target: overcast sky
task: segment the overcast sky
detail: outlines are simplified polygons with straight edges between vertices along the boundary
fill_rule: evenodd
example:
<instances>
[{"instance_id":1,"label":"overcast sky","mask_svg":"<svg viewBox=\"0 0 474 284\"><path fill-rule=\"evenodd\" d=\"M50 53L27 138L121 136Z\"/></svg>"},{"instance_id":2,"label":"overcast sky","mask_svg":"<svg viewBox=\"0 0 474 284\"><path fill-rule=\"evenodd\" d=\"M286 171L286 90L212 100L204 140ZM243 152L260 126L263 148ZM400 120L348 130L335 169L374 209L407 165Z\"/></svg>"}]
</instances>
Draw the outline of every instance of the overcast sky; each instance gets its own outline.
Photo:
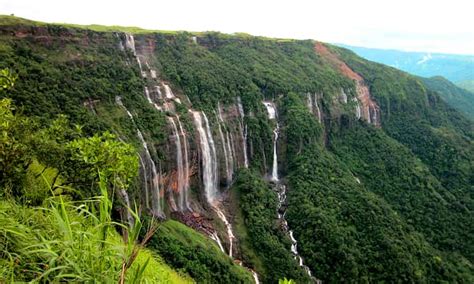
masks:
<instances>
[{"instance_id":1,"label":"overcast sky","mask_svg":"<svg viewBox=\"0 0 474 284\"><path fill-rule=\"evenodd\" d=\"M241 32L272 37L306 39L310 38L333 43L342 43L359 46L417 51L469 54L474 54L474 0L346 0L315 0L311 1L293 0L238 0L234 1L216 0L114 0L0 0L0 14L14 14L21 17L48 22L63 22L81 24L93 24L135 26L151 29L201 31L213 30L228 33Z\"/></svg>"}]
</instances>

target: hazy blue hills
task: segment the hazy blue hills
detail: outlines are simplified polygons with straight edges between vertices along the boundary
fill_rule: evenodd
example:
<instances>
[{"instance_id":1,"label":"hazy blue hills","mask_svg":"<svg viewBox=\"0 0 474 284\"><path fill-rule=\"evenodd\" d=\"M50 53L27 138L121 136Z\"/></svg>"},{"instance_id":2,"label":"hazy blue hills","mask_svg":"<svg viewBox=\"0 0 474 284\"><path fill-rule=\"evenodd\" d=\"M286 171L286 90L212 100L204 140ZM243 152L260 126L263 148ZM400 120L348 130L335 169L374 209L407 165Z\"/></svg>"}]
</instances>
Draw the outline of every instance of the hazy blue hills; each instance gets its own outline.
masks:
<instances>
[{"instance_id":1,"label":"hazy blue hills","mask_svg":"<svg viewBox=\"0 0 474 284\"><path fill-rule=\"evenodd\" d=\"M410 52L395 50L368 48L351 46L342 44L337 44L355 52L356 54L369 60L388 65L415 75L423 77L422 81L432 90L438 92L447 103L456 108L472 119L474 119L474 55L461 55L418 52Z\"/></svg>"},{"instance_id":2,"label":"hazy blue hills","mask_svg":"<svg viewBox=\"0 0 474 284\"><path fill-rule=\"evenodd\" d=\"M379 62L416 75L425 77L442 76L455 83L470 80L474 80L474 55L461 55L419 52L408 52L404 51L380 49L360 47L338 44L353 51L360 56L372 61Z\"/></svg>"}]
</instances>

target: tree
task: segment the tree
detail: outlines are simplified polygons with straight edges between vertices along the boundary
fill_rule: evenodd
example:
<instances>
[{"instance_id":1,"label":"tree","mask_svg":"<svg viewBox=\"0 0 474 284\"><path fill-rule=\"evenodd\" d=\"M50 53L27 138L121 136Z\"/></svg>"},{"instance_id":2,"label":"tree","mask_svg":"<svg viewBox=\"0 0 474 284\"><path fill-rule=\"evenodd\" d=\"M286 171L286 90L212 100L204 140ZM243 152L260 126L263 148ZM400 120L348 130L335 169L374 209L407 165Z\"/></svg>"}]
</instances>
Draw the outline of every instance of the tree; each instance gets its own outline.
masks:
<instances>
[{"instance_id":1,"label":"tree","mask_svg":"<svg viewBox=\"0 0 474 284\"><path fill-rule=\"evenodd\" d=\"M3 89L11 89L14 85L15 82L17 78L17 76L12 73L9 69L3 69L1 70L0 71L0 90Z\"/></svg>"},{"instance_id":2,"label":"tree","mask_svg":"<svg viewBox=\"0 0 474 284\"><path fill-rule=\"evenodd\" d=\"M112 188L127 189L131 182L138 172L138 158L135 148L129 144L117 140L115 136L108 132L101 134L97 134L91 137L85 138L79 138L68 143L67 147L71 154L71 161L77 162L76 167L69 169L69 174L79 172L79 175L91 177L93 181L98 181L100 176L106 178Z\"/></svg>"},{"instance_id":3,"label":"tree","mask_svg":"<svg viewBox=\"0 0 474 284\"><path fill-rule=\"evenodd\" d=\"M14 114L14 108L10 99L2 99L0 102L0 188L4 187L4 193L18 195L24 175L33 158L33 152L30 146L31 134L33 128L33 124L31 120L19 114Z\"/></svg>"}]
</instances>

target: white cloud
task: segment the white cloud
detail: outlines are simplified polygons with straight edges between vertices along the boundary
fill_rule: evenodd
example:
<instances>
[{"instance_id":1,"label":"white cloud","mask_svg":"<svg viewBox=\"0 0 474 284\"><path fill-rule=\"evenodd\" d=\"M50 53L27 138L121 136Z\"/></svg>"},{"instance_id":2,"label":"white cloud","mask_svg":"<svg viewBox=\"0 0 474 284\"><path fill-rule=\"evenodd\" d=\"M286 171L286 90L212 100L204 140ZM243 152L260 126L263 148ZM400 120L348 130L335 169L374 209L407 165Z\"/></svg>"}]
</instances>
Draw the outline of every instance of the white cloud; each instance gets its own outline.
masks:
<instances>
[{"instance_id":1,"label":"white cloud","mask_svg":"<svg viewBox=\"0 0 474 284\"><path fill-rule=\"evenodd\" d=\"M13 13L18 16L50 22L66 22L71 23L137 26L153 29L198 31L213 30L229 33L236 32L245 32L257 35L290 38L310 38L330 42L335 42L372 47L439 52L474 54L474 29L472 29L472 17L473 5L471 0L432 1L424 0L396 0L391 1L361 0L357 1L327 0L306 1L300 0L287 1L249 0L232 1L204 0L183 0L149 1L143 0L125 1L121 0L111 1L89 0L74 1L60 0L0 0L0 12L7 14Z\"/></svg>"},{"instance_id":2,"label":"white cloud","mask_svg":"<svg viewBox=\"0 0 474 284\"><path fill-rule=\"evenodd\" d=\"M432 57L430 53L429 53L425 55L424 55L421 60L419 60L416 64L420 65L421 64L422 64L430 60L431 58L432 60Z\"/></svg>"}]
</instances>

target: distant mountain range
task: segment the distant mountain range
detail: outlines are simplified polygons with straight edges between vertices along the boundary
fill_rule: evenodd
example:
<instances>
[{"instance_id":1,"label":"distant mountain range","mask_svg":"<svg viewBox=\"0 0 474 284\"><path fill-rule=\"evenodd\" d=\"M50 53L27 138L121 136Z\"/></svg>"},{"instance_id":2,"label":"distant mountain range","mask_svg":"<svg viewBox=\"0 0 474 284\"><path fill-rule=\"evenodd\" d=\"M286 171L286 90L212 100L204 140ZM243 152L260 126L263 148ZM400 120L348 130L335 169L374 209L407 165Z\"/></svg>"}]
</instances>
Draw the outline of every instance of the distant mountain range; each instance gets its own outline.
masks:
<instances>
[{"instance_id":1,"label":"distant mountain range","mask_svg":"<svg viewBox=\"0 0 474 284\"><path fill-rule=\"evenodd\" d=\"M336 44L349 49L353 51L357 54L369 60L385 64L422 77L442 76L460 86L469 86L469 81L474 83L474 55L461 55L419 52L409 52L396 50L378 49L372 48L358 47L341 44ZM470 86L474 87L471 82Z\"/></svg>"},{"instance_id":2,"label":"distant mountain range","mask_svg":"<svg viewBox=\"0 0 474 284\"><path fill-rule=\"evenodd\" d=\"M461 55L418 52L410 52L395 50L368 48L351 46L342 44L336 44L349 49L355 52L356 54L369 60L385 64L418 76L426 77L422 79L429 88L440 93L441 97L452 106L458 109L470 118L474 118L474 55Z\"/></svg>"}]
</instances>

